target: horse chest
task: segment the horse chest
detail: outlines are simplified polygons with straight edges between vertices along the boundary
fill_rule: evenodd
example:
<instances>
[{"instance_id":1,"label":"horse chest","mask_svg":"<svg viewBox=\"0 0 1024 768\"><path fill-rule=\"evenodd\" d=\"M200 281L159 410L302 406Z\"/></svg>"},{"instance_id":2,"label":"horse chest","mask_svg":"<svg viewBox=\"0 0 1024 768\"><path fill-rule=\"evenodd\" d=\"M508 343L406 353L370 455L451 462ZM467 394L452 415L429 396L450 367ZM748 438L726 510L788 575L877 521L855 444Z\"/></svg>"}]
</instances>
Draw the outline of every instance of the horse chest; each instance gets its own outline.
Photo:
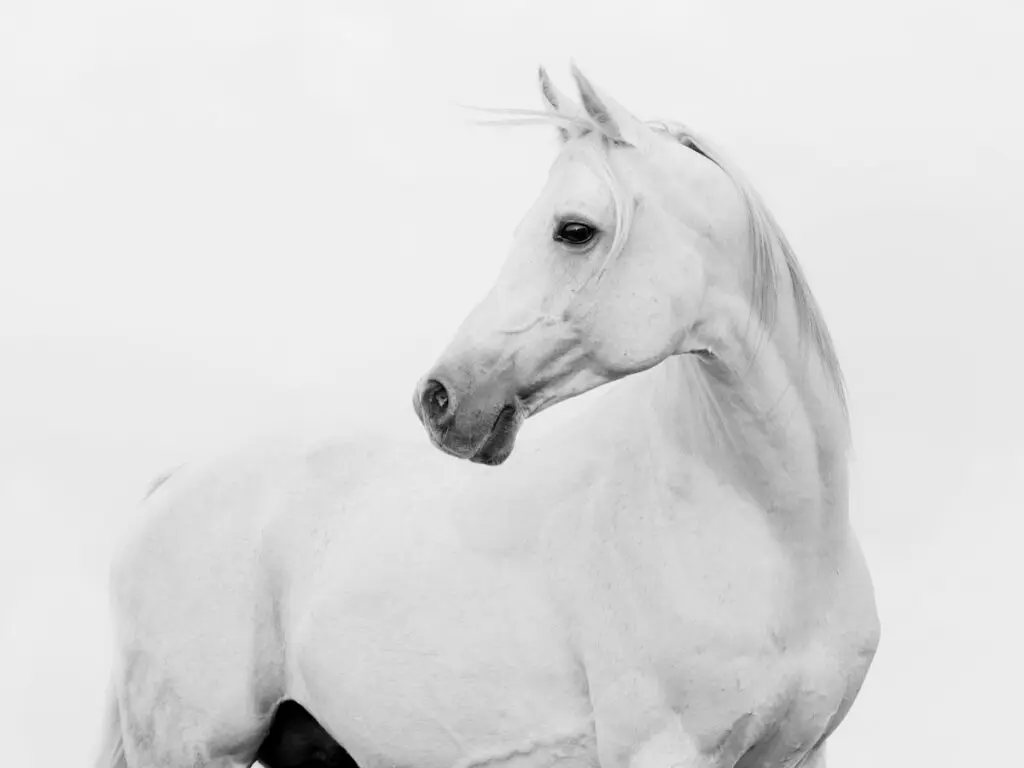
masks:
<instances>
[{"instance_id":1,"label":"horse chest","mask_svg":"<svg viewBox=\"0 0 1024 768\"><path fill-rule=\"evenodd\" d=\"M653 491L635 488L617 496L606 488L602 497L612 502L581 516L575 543L561 565L567 611L572 614L604 747L603 764L626 765L635 749L660 722L679 722L698 752L712 758L715 765L784 765L816 744L859 685L866 670L861 649L869 645L871 625L845 597L828 608L809 604L801 583L808 575L776 538L763 513L725 494L681 501L668 509ZM858 593L855 573L843 593ZM747 751L761 760L738 763Z\"/></svg>"},{"instance_id":2,"label":"horse chest","mask_svg":"<svg viewBox=\"0 0 1024 768\"><path fill-rule=\"evenodd\" d=\"M722 766L789 766L814 746L842 716L868 669L863 656L847 637L821 635L790 643L770 630L759 636L752 626L713 624L707 618L678 613L671 615L652 615L638 622L634 614L631 632L623 621L616 632L610 620L592 630L584 642L585 667L598 730L602 735L602 765L617 766L632 765L636 751L655 731L676 723L695 753L707 760L694 765ZM654 629L660 625L667 630L662 636Z\"/></svg>"}]
</instances>

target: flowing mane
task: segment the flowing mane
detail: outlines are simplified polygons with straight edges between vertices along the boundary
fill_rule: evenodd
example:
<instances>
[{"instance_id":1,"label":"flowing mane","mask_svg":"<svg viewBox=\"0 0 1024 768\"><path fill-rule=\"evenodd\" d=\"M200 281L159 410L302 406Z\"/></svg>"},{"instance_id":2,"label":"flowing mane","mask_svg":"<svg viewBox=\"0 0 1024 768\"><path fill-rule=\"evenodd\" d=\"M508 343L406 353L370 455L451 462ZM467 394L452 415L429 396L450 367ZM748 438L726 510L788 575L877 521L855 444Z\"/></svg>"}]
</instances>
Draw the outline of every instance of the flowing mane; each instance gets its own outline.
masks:
<instances>
[{"instance_id":1,"label":"flowing mane","mask_svg":"<svg viewBox=\"0 0 1024 768\"><path fill-rule=\"evenodd\" d=\"M848 415L844 378L830 333L793 249L781 228L760 196L741 172L730 163L712 144L685 125L676 121L658 120L645 123L649 128L669 136L679 143L702 155L719 167L734 184L740 193L746 209L752 246L752 308L765 328L772 332L779 296L779 268L785 268L789 274L801 339L809 341L818 355L828 378L836 393L846 419ZM521 109L498 109L473 107L476 111L505 116L499 119L477 121L487 126L553 124L563 127L569 125L575 126L583 135L599 129L585 113L569 116L548 111ZM629 233L629 207L621 205L621 198L610 167L603 169L611 182L616 205L616 217L621 226L609 255L609 262L622 250Z\"/></svg>"},{"instance_id":2,"label":"flowing mane","mask_svg":"<svg viewBox=\"0 0 1024 768\"><path fill-rule=\"evenodd\" d=\"M781 228L760 196L741 173L724 159L722 155L706 140L681 123L668 121L655 121L646 124L651 128L667 134L677 141L704 156L717 165L733 182L740 192L746 207L752 244L752 276L753 307L764 326L770 330L773 326L779 294L778 280L780 259L790 277L801 337L811 341L839 398L845 416L847 408L844 378L830 333L793 249Z\"/></svg>"}]
</instances>

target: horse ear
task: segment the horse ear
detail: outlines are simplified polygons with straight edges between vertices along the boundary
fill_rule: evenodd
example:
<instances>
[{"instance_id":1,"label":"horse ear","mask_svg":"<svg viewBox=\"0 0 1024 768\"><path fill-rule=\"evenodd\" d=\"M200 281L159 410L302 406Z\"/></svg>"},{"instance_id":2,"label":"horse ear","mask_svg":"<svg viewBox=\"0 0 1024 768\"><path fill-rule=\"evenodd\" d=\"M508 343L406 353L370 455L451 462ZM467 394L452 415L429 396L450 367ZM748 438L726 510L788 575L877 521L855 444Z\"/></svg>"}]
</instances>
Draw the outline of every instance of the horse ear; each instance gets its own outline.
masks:
<instances>
[{"instance_id":1,"label":"horse ear","mask_svg":"<svg viewBox=\"0 0 1024 768\"><path fill-rule=\"evenodd\" d=\"M570 66L579 90L584 109L604 134L614 141L634 146L640 146L647 128L640 121L610 97L599 92L582 73L574 62Z\"/></svg>"},{"instance_id":2,"label":"horse ear","mask_svg":"<svg viewBox=\"0 0 1024 768\"><path fill-rule=\"evenodd\" d=\"M548 110L571 119L583 115L582 109L576 101L558 89L552 81L542 65L538 70L538 75L542 95ZM564 143L575 137L575 130L566 126L558 126L559 134Z\"/></svg>"}]
</instances>

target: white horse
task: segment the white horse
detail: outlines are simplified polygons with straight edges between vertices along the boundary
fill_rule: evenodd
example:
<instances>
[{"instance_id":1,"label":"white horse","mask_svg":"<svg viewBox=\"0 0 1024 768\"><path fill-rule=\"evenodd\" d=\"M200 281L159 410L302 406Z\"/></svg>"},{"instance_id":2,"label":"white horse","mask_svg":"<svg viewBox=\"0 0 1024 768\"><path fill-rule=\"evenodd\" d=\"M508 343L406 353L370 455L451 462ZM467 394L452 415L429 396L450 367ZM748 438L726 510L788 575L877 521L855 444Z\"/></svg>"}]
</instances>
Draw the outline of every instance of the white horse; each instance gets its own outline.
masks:
<instances>
[{"instance_id":1,"label":"white horse","mask_svg":"<svg viewBox=\"0 0 1024 768\"><path fill-rule=\"evenodd\" d=\"M569 426L523 445L499 470L453 460L427 446L360 441L181 469L152 493L112 573L117 645L103 765L171 768L251 765L281 701L297 702L363 768L469 768L473 766L656 768L823 766L825 741L847 714L865 678L880 638L872 584L848 518L848 426L841 375L828 333L789 245L754 191L711 146L680 125L640 122L572 68L582 107L555 89L541 70L546 112L513 111L510 121L550 120L564 140L545 188L517 230L504 270L415 392L414 407L435 447L486 466L506 462L525 418L577 394L622 379Z\"/></svg>"}]
</instances>

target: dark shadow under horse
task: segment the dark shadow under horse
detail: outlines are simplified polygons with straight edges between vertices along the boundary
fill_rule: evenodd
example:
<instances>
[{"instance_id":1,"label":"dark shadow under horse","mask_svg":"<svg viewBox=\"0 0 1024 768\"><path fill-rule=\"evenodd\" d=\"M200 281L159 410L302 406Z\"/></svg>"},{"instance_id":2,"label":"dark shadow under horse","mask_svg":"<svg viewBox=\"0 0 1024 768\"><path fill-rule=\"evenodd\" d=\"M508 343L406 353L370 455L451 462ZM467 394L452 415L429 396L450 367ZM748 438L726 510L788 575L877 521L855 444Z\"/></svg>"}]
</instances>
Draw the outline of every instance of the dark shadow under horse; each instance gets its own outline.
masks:
<instances>
[{"instance_id":1,"label":"dark shadow under horse","mask_svg":"<svg viewBox=\"0 0 1024 768\"><path fill-rule=\"evenodd\" d=\"M257 760L267 768L360 768L349 754L320 724L304 707L292 700L286 700L280 704L273 718L270 728L257 753Z\"/></svg>"}]
</instances>

